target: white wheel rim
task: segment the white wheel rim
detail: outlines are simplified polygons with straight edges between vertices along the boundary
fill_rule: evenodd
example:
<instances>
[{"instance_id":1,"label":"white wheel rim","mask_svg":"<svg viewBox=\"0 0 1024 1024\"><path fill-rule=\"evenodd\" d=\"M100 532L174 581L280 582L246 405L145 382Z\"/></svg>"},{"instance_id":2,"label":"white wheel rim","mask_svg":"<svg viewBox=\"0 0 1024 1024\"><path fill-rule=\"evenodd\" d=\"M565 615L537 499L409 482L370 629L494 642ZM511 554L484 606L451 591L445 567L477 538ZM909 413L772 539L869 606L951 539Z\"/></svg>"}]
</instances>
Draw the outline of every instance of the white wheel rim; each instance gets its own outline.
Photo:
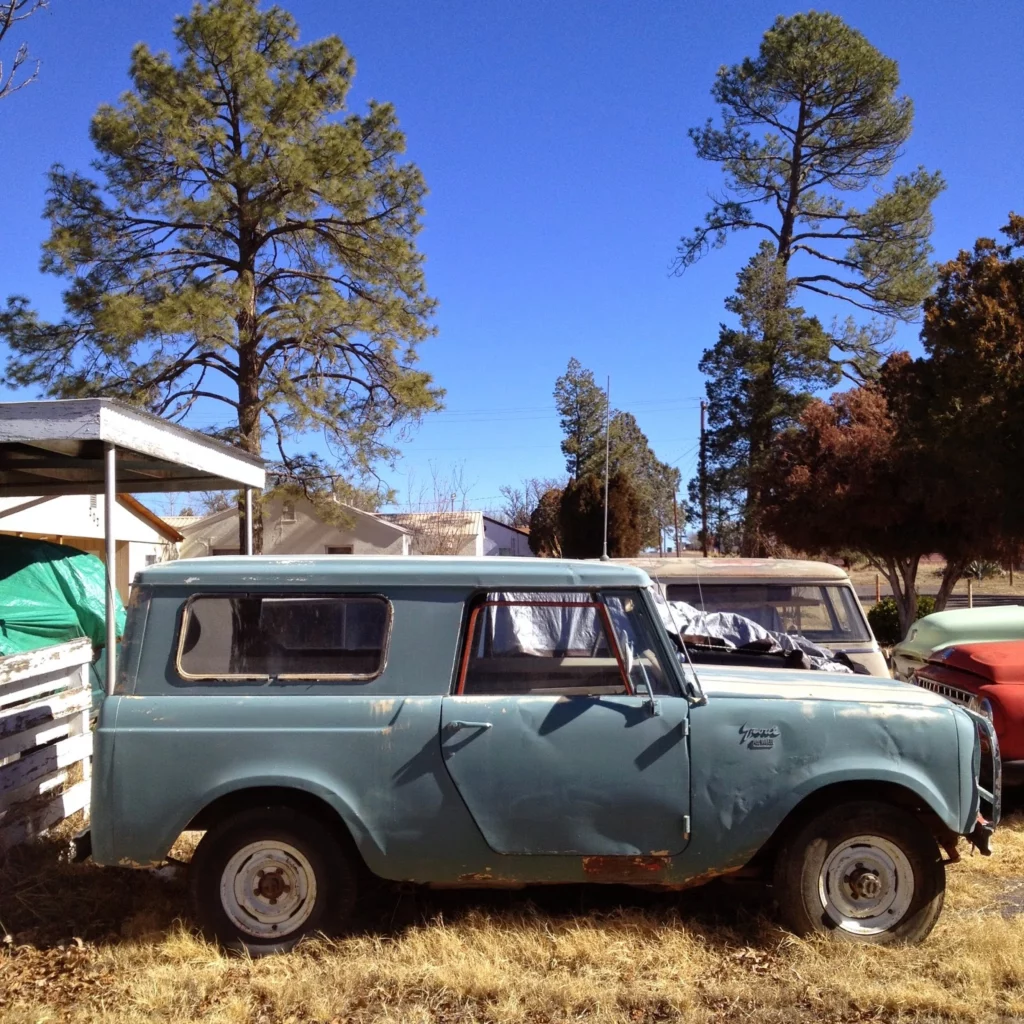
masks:
<instances>
[{"instance_id":1,"label":"white wheel rim","mask_svg":"<svg viewBox=\"0 0 1024 1024\"><path fill-rule=\"evenodd\" d=\"M315 905L317 890L315 874L307 858L298 850L284 842L269 840L251 843L240 849L230 858L221 875L220 896L223 908L232 924L247 935L260 939L283 938L300 928L309 918Z\"/></svg>"},{"instance_id":2,"label":"white wheel rim","mask_svg":"<svg viewBox=\"0 0 1024 1024\"><path fill-rule=\"evenodd\" d=\"M824 911L842 930L858 936L878 935L898 925L909 909L914 893L914 875L908 858L897 845L882 837L863 835L848 839L833 849L822 866L819 876L819 895Z\"/></svg>"}]
</instances>

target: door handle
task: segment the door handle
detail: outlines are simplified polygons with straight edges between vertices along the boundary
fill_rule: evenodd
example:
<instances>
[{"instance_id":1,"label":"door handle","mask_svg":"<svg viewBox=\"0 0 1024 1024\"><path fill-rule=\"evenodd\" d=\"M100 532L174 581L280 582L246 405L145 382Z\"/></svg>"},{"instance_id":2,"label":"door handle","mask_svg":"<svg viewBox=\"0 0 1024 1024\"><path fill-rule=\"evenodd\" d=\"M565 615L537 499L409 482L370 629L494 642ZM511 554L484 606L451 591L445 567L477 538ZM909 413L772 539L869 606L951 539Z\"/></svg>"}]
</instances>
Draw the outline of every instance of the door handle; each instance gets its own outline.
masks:
<instances>
[{"instance_id":1,"label":"door handle","mask_svg":"<svg viewBox=\"0 0 1024 1024\"><path fill-rule=\"evenodd\" d=\"M492 723L488 722L456 721L452 721L447 725L452 732L464 729L485 730L492 728Z\"/></svg>"}]
</instances>

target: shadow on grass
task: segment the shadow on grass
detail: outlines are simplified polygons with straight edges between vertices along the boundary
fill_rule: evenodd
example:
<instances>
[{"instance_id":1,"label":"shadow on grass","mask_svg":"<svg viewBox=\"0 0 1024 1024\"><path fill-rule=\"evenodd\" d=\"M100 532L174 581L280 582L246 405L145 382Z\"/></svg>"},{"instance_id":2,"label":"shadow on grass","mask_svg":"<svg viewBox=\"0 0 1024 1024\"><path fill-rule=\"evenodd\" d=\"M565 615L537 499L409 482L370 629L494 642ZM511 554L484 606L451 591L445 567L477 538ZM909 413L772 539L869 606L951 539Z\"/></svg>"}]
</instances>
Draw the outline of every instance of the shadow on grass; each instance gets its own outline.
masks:
<instances>
[{"instance_id":1,"label":"shadow on grass","mask_svg":"<svg viewBox=\"0 0 1024 1024\"><path fill-rule=\"evenodd\" d=\"M194 927L185 870L141 870L68 863L65 843L44 840L12 851L0 863L0 932L11 937L6 941L46 950L76 941L103 946L133 940L158 941L180 921L188 928ZM771 899L764 887L752 883L730 884L718 881L684 892L659 892L618 885L564 885L534 886L519 890L431 890L424 887L398 886L374 880L364 889L347 934L399 937L405 930L440 919L452 924L468 914L483 913L498 916L528 913L555 920L607 915L619 912L637 912L661 922L680 920L711 937L720 929L722 942L756 944L765 934L765 918L772 915Z\"/></svg>"}]
</instances>

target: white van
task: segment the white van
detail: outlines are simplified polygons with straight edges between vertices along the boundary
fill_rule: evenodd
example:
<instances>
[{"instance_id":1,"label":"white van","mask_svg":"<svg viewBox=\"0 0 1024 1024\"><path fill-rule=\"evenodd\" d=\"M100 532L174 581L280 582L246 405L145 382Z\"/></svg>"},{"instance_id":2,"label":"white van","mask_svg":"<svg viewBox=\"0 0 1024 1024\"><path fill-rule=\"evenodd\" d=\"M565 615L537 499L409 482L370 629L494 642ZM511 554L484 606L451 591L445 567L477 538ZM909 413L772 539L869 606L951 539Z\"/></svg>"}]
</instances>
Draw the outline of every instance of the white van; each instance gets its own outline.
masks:
<instances>
[{"instance_id":1,"label":"white van","mask_svg":"<svg viewBox=\"0 0 1024 1024\"><path fill-rule=\"evenodd\" d=\"M644 557L621 560L645 570L668 600L684 602L706 612L731 612L741 614L769 630L801 635L818 646L844 653L873 676L891 676L848 575L842 568L826 562L789 559L707 558L689 555L677 558Z\"/></svg>"}]
</instances>

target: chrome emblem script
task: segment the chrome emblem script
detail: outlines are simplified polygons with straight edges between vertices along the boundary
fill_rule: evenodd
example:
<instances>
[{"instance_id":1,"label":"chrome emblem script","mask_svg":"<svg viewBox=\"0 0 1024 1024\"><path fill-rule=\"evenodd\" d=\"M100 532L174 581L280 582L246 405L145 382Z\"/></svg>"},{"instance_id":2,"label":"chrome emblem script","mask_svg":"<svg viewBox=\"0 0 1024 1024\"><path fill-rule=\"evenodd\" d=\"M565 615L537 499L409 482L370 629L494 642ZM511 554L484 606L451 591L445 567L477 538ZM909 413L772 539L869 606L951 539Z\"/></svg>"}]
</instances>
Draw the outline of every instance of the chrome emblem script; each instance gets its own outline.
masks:
<instances>
[{"instance_id":1,"label":"chrome emblem script","mask_svg":"<svg viewBox=\"0 0 1024 1024\"><path fill-rule=\"evenodd\" d=\"M775 738L779 737L780 731L777 726L754 726L744 725L740 727L740 743L746 745L748 749L773 749Z\"/></svg>"}]
</instances>

